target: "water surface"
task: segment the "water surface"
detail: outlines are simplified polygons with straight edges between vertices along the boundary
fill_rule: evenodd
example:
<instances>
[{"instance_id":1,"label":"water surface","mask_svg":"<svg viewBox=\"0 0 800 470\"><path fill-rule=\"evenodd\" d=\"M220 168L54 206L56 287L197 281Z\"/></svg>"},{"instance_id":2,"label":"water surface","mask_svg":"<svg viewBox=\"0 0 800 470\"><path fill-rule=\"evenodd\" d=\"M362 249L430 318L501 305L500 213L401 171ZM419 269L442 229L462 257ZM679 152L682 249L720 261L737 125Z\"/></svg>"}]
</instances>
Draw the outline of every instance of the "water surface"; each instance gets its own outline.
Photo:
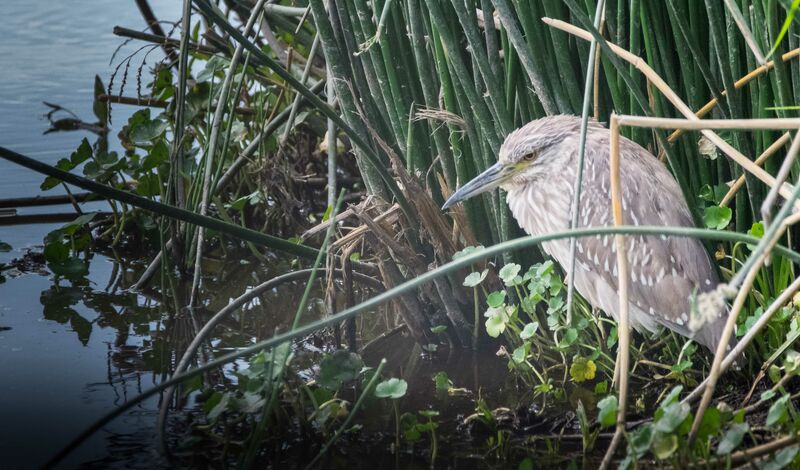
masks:
<instances>
[{"instance_id":1,"label":"water surface","mask_svg":"<svg viewBox=\"0 0 800 470\"><path fill-rule=\"evenodd\" d=\"M91 277L81 286L65 280L55 284L50 273L6 275L6 282L0 285L0 411L0 451L4 468L35 468L83 428L116 405L158 381L158 376L147 365L136 364L138 352L145 351L152 340L145 316L155 308L140 296L106 290L115 262L99 254L91 261ZM66 132L43 135L49 124L43 116L48 110L42 100L64 106L86 121L95 121L92 112L93 81L97 73L107 85L114 66L108 65L115 48L124 41L111 33L115 24L141 30L146 25L132 0L55 1L39 0L4 0L0 34L0 145L52 164L71 153L85 136L93 143L95 136L87 132ZM68 460L69 466L105 459L111 454L120 457L138 452L145 467L154 420L151 413L154 405L151 401L98 434ZM60 224L6 226L0 218L0 239L14 247L11 253L0 253L0 264L23 256L26 250L42 243L42 236ZM38 195L41 176L0 159L0 198ZM181 2L150 0L151 5L161 20L177 20ZM116 133L135 109L118 106L114 107L112 133ZM70 212L69 206L21 209L19 213ZM142 43L126 45L119 54L132 53ZM153 63L162 56L158 50L147 62ZM57 194L64 190L57 187L47 194ZM135 94L135 89L130 86L125 94Z\"/></svg>"}]
</instances>

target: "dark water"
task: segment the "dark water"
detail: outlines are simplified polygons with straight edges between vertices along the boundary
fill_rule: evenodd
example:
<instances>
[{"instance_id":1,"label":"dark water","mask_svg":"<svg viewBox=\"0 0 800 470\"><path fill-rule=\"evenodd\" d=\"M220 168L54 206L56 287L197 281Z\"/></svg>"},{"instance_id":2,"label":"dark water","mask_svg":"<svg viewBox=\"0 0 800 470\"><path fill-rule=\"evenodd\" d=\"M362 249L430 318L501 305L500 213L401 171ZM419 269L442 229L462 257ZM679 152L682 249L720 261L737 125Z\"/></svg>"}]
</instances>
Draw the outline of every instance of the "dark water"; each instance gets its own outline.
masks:
<instances>
[{"instance_id":1,"label":"dark water","mask_svg":"<svg viewBox=\"0 0 800 470\"><path fill-rule=\"evenodd\" d=\"M159 381L146 352L153 347L147 317L158 319L159 306L144 297L108 289L115 263L106 256L96 255L91 262L91 276L83 285L55 284L50 273L10 275L0 287L0 419L0 452L3 468L28 468L37 467L85 426L120 402ZM0 47L0 145L50 163L69 155L83 138L95 139L88 132L69 132L41 135L48 127L43 100L65 106L87 121L92 121L93 76L98 73L106 84L113 69L108 60L122 40L111 33L115 24L143 30L145 24L132 0L78 0L74 1L4 0ZM119 461L136 452L147 462L153 423L153 401L114 423L81 448L67 462L68 467L105 458L112 453ZM0 264L22 256L28 248L42 244L42 236L60 224L6 226L0 218L0 239L14 247L11 253L0 253ZM37 195L42 176L0 160L0 198ZM177 20L181 3L170 0L151 0L152 7L161 20ZM113 111L114 127L117 131L134 110L120 106ZM47 207L23 210L19 213L69 212L70 207ZM126 55L142 44L130 44L121 51ZM149 60L151 64L162 55L157 51ZM48 193L57 195L62 188L56 188Z\"/></svg>"}]
</instances>

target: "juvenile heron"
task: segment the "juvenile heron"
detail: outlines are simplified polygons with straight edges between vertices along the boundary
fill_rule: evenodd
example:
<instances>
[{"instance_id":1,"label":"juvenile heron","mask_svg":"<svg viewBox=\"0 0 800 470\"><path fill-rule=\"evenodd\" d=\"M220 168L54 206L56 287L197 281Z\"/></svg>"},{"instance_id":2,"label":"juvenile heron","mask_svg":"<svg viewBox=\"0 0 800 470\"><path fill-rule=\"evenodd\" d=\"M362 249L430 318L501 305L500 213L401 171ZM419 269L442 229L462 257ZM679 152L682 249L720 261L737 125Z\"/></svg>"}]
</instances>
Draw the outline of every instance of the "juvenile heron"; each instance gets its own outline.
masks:
<instances>
[{"instance_id":1,"label":"juvenile heron","mask_svg":"<svg viewBox=\"0 0 800 470\"><path fill-rule=\"evenodd\" d=\"M507 191L507 203L520 226L530 235L539 235L568 229L570 225L574 183L578 165L580 117L561 115L536 120L511 133L500 148L498 162L459 189L448 199L443 208L500 186ZM631 326L640 331L656 331L660 324L715 351L726 319L720 316L694 333L689 330L690 301L693 295L714 289L719 282L717 272L707 252L698 240L684 237L636 235L626 237L625 244L630 276L629 293ZM620 167L623 219L625 225L693 226L692 217L678 185L666 168L644 148L633 141L620 137ZM584 298L616 319L619 305L616 248L612 235L578 238L576 249L575 287ZM609 131L596 122L590 121L587 133L579 222L582 227L613 225L610 195ZM570 240L562 239L543 243L543 249L565 269L569 265Z\"/></svg>"}]
</instances>

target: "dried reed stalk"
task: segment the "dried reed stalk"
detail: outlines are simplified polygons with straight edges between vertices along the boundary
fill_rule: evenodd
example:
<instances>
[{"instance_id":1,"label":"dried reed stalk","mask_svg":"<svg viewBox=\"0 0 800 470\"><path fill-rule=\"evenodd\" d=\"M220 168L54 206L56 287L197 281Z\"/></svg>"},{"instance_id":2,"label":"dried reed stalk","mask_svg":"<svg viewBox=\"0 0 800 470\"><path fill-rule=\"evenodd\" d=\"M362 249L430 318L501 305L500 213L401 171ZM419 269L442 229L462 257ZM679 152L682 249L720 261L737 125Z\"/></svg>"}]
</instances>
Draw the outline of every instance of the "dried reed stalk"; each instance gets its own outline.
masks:
<instances>
[{"instance_id":1,"label":"dried reed stalk","mask_svg":"<svg viewBox=\"0 0 800 470\"><path fill-rule=\"evenodd\" d=\"M629 353L630 339L628 289L628 264L626 255L624 235L616 234L615 239L617 250L618 284L619 307L618 330L619 342L617 360L617 369L619 375L618 404L618 409L615 433L603 459L600 468L602 470L609 468L615 451L622 439L625 429L626 410L628 390ZM619 121L617 115L612 114L610 118L610 186L614 226L618 227L624 224L622 216L620 177L619 166Z\"/></svg>"},{"instance_id":2,"label":"dried reed stalk","mask_svg":"<svg viewBox=\"0 0 800 470\"><path fill-rule=\"evenodd\" d=\"M757 166L762 166L765 161L772 156L788 142L790 138L790 134L787 132L769 146L754 162ZM732 183L729 190L723 198L720 204L720 206L726 207L745 183L745 176L741 175Z\"/></svg>"},{"instance_id":3,"label":"dried reed stalk","mask_svg":"<svg viewBox=\"0 0 800 470\"><path fill-rule=\"evenodd\" d=\"M774 61L770 61L765 64L755 69L734 83L734 88L739 89L770 70L774 67ZM719 102L719 98L713 98L697 111L695 114L698 118L701 118L709 113ZM781 57L781 61L786 62L796 57L800 56L800 47L785 53ZM668 141L673 142L685 131L683 129L677 129L669 136ZM724 90L719 93L720 97L726 96L727 92Z\"/></svg>"}]
</instances>

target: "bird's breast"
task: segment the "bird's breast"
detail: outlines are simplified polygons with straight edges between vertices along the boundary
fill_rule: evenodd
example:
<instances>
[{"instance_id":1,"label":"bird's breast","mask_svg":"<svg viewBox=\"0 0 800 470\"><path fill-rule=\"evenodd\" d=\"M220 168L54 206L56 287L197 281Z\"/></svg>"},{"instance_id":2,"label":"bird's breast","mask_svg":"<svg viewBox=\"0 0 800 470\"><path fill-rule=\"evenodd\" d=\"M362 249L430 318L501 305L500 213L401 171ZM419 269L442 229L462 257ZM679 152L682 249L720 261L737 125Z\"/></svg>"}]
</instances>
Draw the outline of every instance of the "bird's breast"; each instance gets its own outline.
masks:
<instances>
[{"instance_id":1,"label":"bird's breast","mask_svg":"<svg viewBox=\"0 0 800 470\"><path fill-rule=\"evenodd\" d=\"M570 224L571 201L572 187L564 178L554 178L548 181L540 181L518 188L512 188L507 195L507 202L512 213L518 223L527 233L535 236L567 230ZM569 242L565 240L556 240L543 243L543 249L561 263L563 257L568 255Z\"/></svg>"}]
</instances>

